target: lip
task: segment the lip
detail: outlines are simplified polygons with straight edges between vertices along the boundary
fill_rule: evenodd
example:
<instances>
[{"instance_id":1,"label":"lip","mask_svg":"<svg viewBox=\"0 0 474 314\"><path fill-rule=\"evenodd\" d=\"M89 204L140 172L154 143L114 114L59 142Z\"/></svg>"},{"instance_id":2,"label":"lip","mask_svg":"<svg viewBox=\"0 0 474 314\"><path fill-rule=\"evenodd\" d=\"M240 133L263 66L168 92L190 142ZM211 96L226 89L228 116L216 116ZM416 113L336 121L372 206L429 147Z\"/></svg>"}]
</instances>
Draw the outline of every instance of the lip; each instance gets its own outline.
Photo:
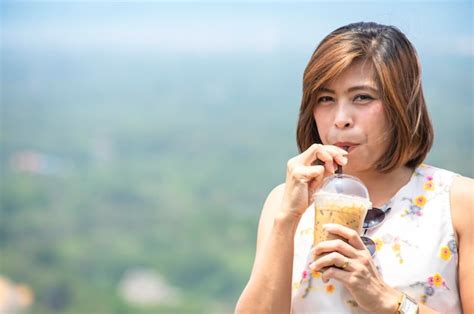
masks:
<instances>
[{"instance_id":1,"label":"lip","mask_svg":"<svg viewBox=\"0 0 474 314\"><path fill-rule=\"evenodd\" d=\"M348 142L337 142L333 144L333 145L341 148L345 150L349 153L359 145L358 143Z\"/></svg>"}]
</instances>

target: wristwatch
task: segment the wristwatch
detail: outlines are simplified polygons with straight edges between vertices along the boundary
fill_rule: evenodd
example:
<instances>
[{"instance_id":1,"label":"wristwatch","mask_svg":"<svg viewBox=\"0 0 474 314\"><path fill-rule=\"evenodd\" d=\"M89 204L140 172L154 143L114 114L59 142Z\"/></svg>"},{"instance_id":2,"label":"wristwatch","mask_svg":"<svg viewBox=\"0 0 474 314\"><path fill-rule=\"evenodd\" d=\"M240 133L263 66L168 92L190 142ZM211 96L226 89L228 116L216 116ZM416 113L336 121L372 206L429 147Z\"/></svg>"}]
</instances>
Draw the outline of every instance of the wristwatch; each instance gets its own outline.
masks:
<instances>
[{"instance_id":1,"label":"wristwatch","mask_svg":"<svg viewBox=\"0 0 474 314\"><path fill-rule=\"evenodd\" d=\"M399 300L399 305L396 313L399 314L418 314L418 305L416 301L405 293L402 293L402 296L400 302Z\"/></svg>"}]
</instances>

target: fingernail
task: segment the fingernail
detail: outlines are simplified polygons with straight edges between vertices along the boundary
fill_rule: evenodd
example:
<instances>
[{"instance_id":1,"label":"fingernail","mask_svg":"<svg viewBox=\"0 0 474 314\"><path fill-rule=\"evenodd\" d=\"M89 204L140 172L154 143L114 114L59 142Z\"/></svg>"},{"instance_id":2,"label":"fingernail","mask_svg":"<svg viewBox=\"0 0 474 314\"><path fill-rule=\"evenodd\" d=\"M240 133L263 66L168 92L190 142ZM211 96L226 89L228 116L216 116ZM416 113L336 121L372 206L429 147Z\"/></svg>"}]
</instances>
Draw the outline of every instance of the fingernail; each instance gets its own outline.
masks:
<instances>
[{"instance_id":1,"label":"fingernail","mask_svg":"<svg viewBox=\"0 0 474 314\"><path fill-rule=\"evenodd\" d=\"M340 156L337 156L336 161L336 165L339 166L339 165L342 166L346 165L348 161L347 157L344 155Z\"/></svg>"},{"instance_id":2,"label":"fingernail","mask_svg":"<svg viewBox=\"0 0 474 314\"><path fill-rule=\"evenodd\" d=\"M329 224L324 224L323 227L324 230L328 231L332 229L333 229L333 224L327 223Z\"/></svg>"}]
</instances>

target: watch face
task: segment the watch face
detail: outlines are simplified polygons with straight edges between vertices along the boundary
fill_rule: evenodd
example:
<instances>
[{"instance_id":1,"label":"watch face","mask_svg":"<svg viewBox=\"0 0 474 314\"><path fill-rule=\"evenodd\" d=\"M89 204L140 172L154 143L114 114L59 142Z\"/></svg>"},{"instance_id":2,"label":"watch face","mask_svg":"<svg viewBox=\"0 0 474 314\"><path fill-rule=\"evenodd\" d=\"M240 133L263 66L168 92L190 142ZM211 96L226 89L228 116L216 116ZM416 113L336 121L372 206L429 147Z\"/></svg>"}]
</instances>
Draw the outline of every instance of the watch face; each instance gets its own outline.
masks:
<instances>
[{"instance_id":1,"label":"watch face","mask_svg":"<svg viewBox=\"0 0 474 314\"><path fill-rule=\"evenodd\" d=\"M407 295L406 294L404 299L403 297L403 301L400 307L400 313L405 314L417 314L418 312L418 305L416 301Z\"/></svg>"}]
</instances>

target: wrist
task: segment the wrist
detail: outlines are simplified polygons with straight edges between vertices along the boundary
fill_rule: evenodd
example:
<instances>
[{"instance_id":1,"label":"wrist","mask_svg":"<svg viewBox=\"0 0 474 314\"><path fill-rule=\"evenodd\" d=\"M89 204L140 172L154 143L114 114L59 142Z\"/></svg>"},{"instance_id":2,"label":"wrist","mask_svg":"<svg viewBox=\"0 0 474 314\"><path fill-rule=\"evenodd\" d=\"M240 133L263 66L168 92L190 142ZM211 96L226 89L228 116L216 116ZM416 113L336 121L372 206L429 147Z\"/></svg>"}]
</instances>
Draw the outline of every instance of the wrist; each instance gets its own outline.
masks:
<instances>
[{"instance_id":1,"label":"wrist","mask_svg":"<svg viewBox=\"0 0 474 314\"><path fill-rule=\"evenodd\" d=\"M394 314L398 313L398 308L399 310L400 303L403 298L403 293L397 290L390 287L387 292L383 295L380 304L381 304L381 308L377 311L377 313L381 313Z\"/></svg>"},{"instance_id":2,"label":"wrist","mask_svg":"<svg viewBox=\"0 0 474 314\"><path fill-rule=\"evenodd\" d=\"M281 210L276 216L274 220L274 224L277 225L282 225L286 227L290 226L296 228L300 220L302 215L298 213L296 213L290 210Z\"/></svg>"}]
</instances>

